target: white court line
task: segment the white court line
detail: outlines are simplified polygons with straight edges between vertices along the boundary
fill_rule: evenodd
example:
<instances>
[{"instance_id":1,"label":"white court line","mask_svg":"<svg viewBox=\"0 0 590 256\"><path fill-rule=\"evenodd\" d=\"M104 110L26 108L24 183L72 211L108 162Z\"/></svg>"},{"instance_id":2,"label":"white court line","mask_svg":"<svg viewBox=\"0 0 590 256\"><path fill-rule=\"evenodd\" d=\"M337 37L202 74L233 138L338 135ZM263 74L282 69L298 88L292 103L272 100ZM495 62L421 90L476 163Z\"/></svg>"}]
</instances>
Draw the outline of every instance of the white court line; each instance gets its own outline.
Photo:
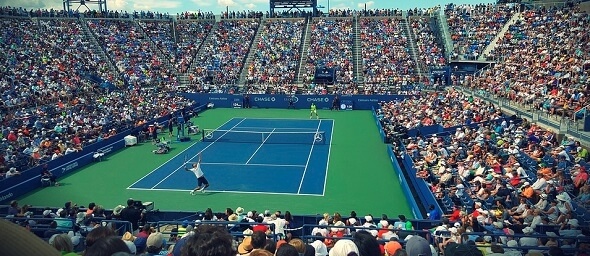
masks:
<instances>
[{"instance_id":1,"label":"white court line","mask_svg":"<svg viewBox=\"0 0 590 256\"><path fill-rule=\"evenodd\" d=\"M274 128L262 142L259 146L247 161L246 163L247 165L256 154L259 150L270 137L275 130ZM264 135L264 133L260 134L263 135Z\"/></svg>"},{"instance_id":2,"label":"white court line","mask_svg":"<svg viewBox=\"0 0 590 256\"><path fill-rule=\"evenodd\" d=\"M329 144L328 155L326 163L326 168L325 172L324 185L322 195L323 197L325 194L325 193L327 182L328 173L330 160L331 148L332 144L331 143L334 132L335 121L333 119L332 121L332 125Z\"/></svg>"},{"instance_id":3,"label":"white court line","mask_svg":"<svg viewBox=\"0 0 590 256\"><path fill-rule=\"evenodd\" d=\"M303 183L304 179L310 160L314 148L315 142L315 138L312 143L310 151L306 162L304 170L302 175L297 193L299 194ZM321 124L321 120L322 122L321 118L318 123L318 126L316 130L316 133L319 132L319 131Z\"/></svg>"},{"instance_id":4,"label":"white court line","mask_svg":"<svg viewBox=\"0 0 590 256\"><path fill-rule=\"evenodd\" d=\"M297 165L279 164L252 164L236 163L232 163L216 162L212 162L208 163L202 162L201 165L225 165L244 166L257 166L276 167L305 167L305 165Z\"/></svg>"},{"instance_id":5,"label":"white court line","mask_svg":"<svg viewBox=\"0 0 590 256\"><path fill-rule=\"evenodd\" d=\"M130 189L132 186L141 181L148 176L154 172L159 169L166 164L171 161L184 152L191 148L200 141L203 139L201 138L197 140L197 141L193 143L188 147L180 152L175 156L169 159L139 179L132 184L127 187L127 189ZM229 119L224 123L217 128L218 129L222 127L233 119L234 118L230 119Z\"/></svg>"},{"instance_id":6,"label":"white court line","mask_svg":"<svg viewBox=\"0 0 590 256\"><path fill-rule=\"evenodd\" d=\"M222 137L230 131L235 127L245 120L246 119L242 119L242 120L228 130L223 134L204 148L192 157L187 160L189 161L193 159L199 155L200 153L204 151L211 146L216 142ZM159 185L160 184L175 173L180 169L183 167L185 167L184 163L183 166L180 166L177 168L163 179L159 182L150 188L152 189Z\"/></svg>"},{"instance_id":7,"label":"white court line","mask_svg":"<svg viewBox=\"0 0 590 256\"><path fill-rule=\"evenodd\" d=\"M282 120L293 120L310 121L317 121L318 119L312 119L311 120L308 118L287 118L283 117L283 118L261 117L254 117L256 118L248 117L233 117L236 118L243 118L251 120L262 119ZM320 119L318 120L325 120L323 121L330 120L335 120L333 119Z\"/></svg>"},{"instance_id":8,"label":"white court line","mask_svg":"<svg viewBox=\"0 0 590 256\"><path fill-rule=\"evenodd\" d=\"M212 192L219 193L228 193L249 194L253 194L274 195L279 195L300 196L322 196L324 195L314 194L306 194L294 193L266 192L244 191L228 191L210 190L206 190L205 194ZM185 193L184 192L190 191L192 190L172 189L162 189L154 188L150 189L144 188L127 188L131 190L152 191L162 191L181 192ZM198 198L198 194L197 192L197 196Z\"/></svg>"},{"instance_id":9,"label":"white court line","mask_svg":"<svg viewBox=\"0 0 590 256\"><path fill-rule=\"evenodd\" d=\"M253 127L242 126L234 128L237 130L240 129L264 129L271 130L269 129L284 130L299 130L314 131L317 129L313 128L278 128L260 127ZM261 131L264 132L268 132L266 131Z\"/></svg>"}]
</instances>

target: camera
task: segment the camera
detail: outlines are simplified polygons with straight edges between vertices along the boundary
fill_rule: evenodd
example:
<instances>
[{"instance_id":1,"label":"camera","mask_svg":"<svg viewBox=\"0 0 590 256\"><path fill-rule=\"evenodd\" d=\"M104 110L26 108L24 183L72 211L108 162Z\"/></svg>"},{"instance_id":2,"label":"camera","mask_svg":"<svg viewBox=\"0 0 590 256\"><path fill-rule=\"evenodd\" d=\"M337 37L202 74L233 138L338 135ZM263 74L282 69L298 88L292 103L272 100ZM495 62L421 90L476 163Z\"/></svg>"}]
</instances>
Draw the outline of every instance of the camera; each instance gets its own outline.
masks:
<instances>
[{"instance_id":1,"label":"camera","mask_svg":"<svg viewBox=\"0 0 590 256\"><path fill-rule=\"evenodd\" d=\"M145 207L142 202L143 201L140 201L134 200L133 206L138 209L142 210L146 208Z\"/></svg>"}]
</instances>

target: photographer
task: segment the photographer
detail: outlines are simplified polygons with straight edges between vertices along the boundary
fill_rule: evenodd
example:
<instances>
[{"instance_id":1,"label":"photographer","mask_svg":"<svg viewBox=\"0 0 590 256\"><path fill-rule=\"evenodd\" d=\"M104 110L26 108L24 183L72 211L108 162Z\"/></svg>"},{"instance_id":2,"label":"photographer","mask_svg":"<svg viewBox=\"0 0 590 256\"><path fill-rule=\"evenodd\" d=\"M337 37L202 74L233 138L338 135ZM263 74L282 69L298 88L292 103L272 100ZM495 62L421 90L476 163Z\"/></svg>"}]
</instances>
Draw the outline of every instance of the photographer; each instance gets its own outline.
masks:
<instances>
[{"instance_id":1,"label":"photographer","mask_svg":"<svg viewBox=\"0 0 590 256\"><path fill-rule=\"evenodd\" d=\"M139 228L139 222L143 217L142 209L140 209L135 206L135 202L133 199L129 199L128 201L127 199L127 207L122 210L120 214L122 222L123 221L128 221L132 224L132 228L134 232L138 230Z\"/></svg>"}]
</instances>

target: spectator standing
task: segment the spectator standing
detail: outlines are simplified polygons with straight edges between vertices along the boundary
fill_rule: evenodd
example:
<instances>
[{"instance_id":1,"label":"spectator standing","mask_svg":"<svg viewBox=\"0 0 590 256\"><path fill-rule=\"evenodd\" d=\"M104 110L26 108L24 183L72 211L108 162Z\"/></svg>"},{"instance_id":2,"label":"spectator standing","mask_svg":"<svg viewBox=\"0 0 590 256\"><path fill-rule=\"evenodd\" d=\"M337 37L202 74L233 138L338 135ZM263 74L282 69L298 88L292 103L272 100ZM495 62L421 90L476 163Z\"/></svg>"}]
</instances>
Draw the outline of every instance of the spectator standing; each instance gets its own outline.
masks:
<instances>
[{"instance_id":1,"label":"spectator standing","mask_svg":"<svg viewBox=\"0 0 590 256\"><path fill-rule=\"evenodd\" d=\"M143 214L141 210L136 208L134 204L136 203L133 199L129 199L128 201L127 199L127 207L121 211L120 216L121 216L121 220L125 221L129 221L132 225L132 229L133 229L135 233L139 228L139 222L142 218Z\"/></svg>"}]
</instances>

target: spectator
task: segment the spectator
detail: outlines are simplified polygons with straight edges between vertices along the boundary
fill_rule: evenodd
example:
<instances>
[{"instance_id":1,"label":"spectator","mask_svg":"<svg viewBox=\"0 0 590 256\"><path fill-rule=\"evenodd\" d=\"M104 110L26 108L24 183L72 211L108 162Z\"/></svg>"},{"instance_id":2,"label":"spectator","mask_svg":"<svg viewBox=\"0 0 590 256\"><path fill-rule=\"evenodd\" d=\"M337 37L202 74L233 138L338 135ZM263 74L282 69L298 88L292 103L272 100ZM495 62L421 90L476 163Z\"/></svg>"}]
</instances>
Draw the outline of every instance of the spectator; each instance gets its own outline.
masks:
<instances>
[{"instance_id":1,"label":"spectator","mask_svg":"<svg viewBox=\"0 0 590 256\"><path fill-rule=\"evenodd\" d=\"M185 244L181 247L182 255L189 256L235 256L236 253L232 247L232 237L224 227L208 225L201 225L197 227L195 235L188 237Z\"/></svg>"},{"instance_id":2,"label":"spectator","mask_svg":"<svg viewBox=\"0 0 590 256\"><path fill-rule=\"evenodd\" d=\"M62 255L72 256L79 255L74 252L74 246L72 242L73 238L66 234L55 234L48 240L49 244L59 251L60 251Z\"/></svg>"},{"instance_id":3,"label":"spectator","mask_svg":"<svg viewBox=\"0 0 590 256\"><path fill-rule=\"evenodd\" d=\"M121 216L121 220L125 221L129 221L132 225L133 230L138 230L139 228L139 221L143 218L143 214L141 210L136 208L134 199L130 199L128 200L127 201L127 207L121 211L120 216Z\"/></svg>"},{"instance_id":4,"label":"spectator","mask_svg":"<svg viewBox=\"0 0 590 256\"><path fill-rule=\"evenodd\" d=\"M83 255L90 256L109 256L119 252L131 253L129 249L125 242L121 239L115 236L104 237L99 239L94 242L92 246L87 248Z\"/></svg>"},{"instance_id":5,"label":"spectator","mask_svg":"<svg viewBox=\"0 0 590 256\"><path fill-rule=\"evenodd\" d=\"M359 256L360 254L359 250L357 246L353 241L344 239L340 239L335 243L333 248L329 251L329 256ZM277 254L277 256L281 256L278 253ZM278 250L280 251L283 246Z\"/></svg>"},{"instance_id":6,"label":"spectator","mask_svg":"<svg viewBox=\"0 0 590 256\"><path fill-rule=\"evenodd\" d=\"M165 255L166 251L165 250L163 251L165 245L165 241L163 235L159 232L154 232L156 233L151 233L147 239L146 246L147 255L160 255L162 251Z\"/></svg>"}]
</instances>

